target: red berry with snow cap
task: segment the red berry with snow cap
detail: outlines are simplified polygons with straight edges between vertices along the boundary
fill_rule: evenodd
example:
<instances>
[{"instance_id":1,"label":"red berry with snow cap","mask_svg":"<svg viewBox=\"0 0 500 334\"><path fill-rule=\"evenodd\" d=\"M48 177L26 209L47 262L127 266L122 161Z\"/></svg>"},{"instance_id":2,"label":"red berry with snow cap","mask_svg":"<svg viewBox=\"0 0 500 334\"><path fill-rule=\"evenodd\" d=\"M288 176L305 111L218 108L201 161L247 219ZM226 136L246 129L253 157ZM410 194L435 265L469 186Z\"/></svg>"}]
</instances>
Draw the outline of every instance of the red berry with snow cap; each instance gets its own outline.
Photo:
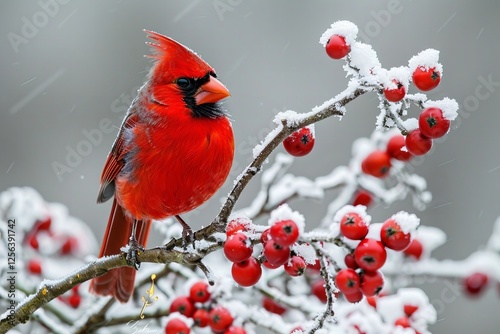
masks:
<instances>
[{"instance_id":1,"label":"red berry with snow cap","mask_svg":"<svg viewBox=\"0 0 500 334\"><path fill-rule=\"evenodd\" d=\"M449 131L450 127L450 121L444 117L441 109L432 107L426 109L420 114L419 121L419 128L422 134L427 137L432 139L439 138L445 135Z\"/></svg>"},{"instance_id":2,"label":"red berry with snow cap","mask_svg":"<svg viewBox=\"0 0 500 334\"><path fill-rule=\"evenodd\" d=\"M229 237L226 241L224 245L224 253L227 259L232 262L239 262L243 261L247 259L251 256L253 251L253 247L250 239L244 234L240 232L238 232L233 235Z\"/></svg>"},{"instance_id":3,"label":"red berry with snow cap","mask_svg":"<svg viewBox=\"0 0 500 334\"><path fill-rule=\"evenodd\" d=\"M286 138L283 142L284 148L290 155L298 157L304 156L310 153L314 146L315 140L314 135L314 131L310 126L299 129Z\"/></svg>"},{"instance_id":4,"label":"red berry with snow cap","mask_svg":"<svg viewBox=\"0 0 500 334\"><path fill-rule=\"evenodd\" d=\"M306 263L302 257L298 256L292 256L289 261L285 263L284 268L285 270L290 276L295 277L303 275L307 266Z\"/></svg>"},{"instance_id":5,"label":"red berry with snow cap","mask_svg":"<svg viewBox=\"0 0 500 334\"><path fill-rule=\"evenodd\" d=\"M367 235L369 230L368 225L364 220L359 214L354 212L346 213L342 218L340 222L340 232L347 238L353 240L359 240L363 239Z\"/></svg>"},{"instance_id":6,"label":"red berry with snow cap","mask_svg":"<svg viewBox=\"0 0 500 334\"><path fill-rule=\"evenodd\" d=\"M296 223L292 220L283 220L275 223L271 226L270 231L270 235L273 241L282 246L290 246L298 240L299 234L299 229Z\"/></svg>"},{"instance_id":7,"label":"red berry with snow cap","mask_svg":"<svg viewBox=\"0 0 500 334\"><path fill-rule=\"evenodd\" d=\"M411 241L411 234L403 232L400 225L393 219L388 219L382 226L382 228L380 232L381 240L384 245L389 248L397 251L401 251L408 247Z\"/></svg>"},{"instance_id":8,"label":"red berry with snow cap","mask_svg":"<svg viewBox=\"0 0 500 334\"><path fill-rule=\"evenodd\" d=\"M405 87L400 82L396 80L392 80L392 82L397 86L394 88L384 88L384 95L387 100L391 102L397 102L401 101L404 97L406 93Z\"/></svg>"},{"instance_id":9,"label":"red berry with snow cap","mask_svg":"<svg viewBox=\"0 0 500 334\"><path fill-rule=\"evenodd\" d=\"M329 56L333 59L334 59L338 60L343 58L350 52L351 48L346 42L345 37L338 35L332 35L326 44L325 48L328 55Z\"/></svg>"},{"instance_id":10,"label":"red berry with snow cap","mask_svg":"<svg viewBox=\"0 0 500 334\"><path fill-rule=\"evenodd\" d=\"M427 68L420 66L414 70L412 77L413 82L417 88L423 91L428 91L433 89L439 85L441 78L441 74L437 71L435 67Z\"/></svg>"}]
</instances>

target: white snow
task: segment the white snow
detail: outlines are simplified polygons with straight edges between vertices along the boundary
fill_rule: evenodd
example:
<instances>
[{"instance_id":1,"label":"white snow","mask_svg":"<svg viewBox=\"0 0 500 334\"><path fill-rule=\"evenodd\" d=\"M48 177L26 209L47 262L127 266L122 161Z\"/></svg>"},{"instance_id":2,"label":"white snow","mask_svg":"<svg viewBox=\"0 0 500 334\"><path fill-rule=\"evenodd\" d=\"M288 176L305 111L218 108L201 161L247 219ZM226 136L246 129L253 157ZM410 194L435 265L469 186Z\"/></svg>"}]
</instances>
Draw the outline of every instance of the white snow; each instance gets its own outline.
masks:
<instances>
[{"instance_id":1,"label":"white snow","mask_svg":"<svg viewBox=\"0 0 500 334\"><path fill-rule=\"evenodd\" d=\"M419 128L418 121L416 118L409 118L403 121L402 120L402 124L406 130L410 132L411 131Z\"/></svg>"},{"instance_id":2,"label":"white snow","mask_svg":"<svg viewBox=\"0 0 500 334\"><path fill-rule=\"evenodd\" d=\"M459 108L459 106L456 100L445 97L441 100L434 101L430 100L425 101L423 104L424 108L435 107L441 109L443 114L443 117L448 120L451 121L455 120L458 115L457 111Z\"/></svg>"},{"instance_id":3,"label":"white snow","mask_svg":"<svg viewBox=\"0 0 500 334\"><path fill-rule=\"evenodd\" d=\"M409 81L411 76L409 69L405 66L398 67L394 67L387 71L388 70L381 69L378 73L379 78L380 82L385 88L392 89L396 89L397 87L393 80L394 80L400 83L404 86L406 92L408 92Z\"/></svg>"},{"instance_id":4,"label":"white snow","mask_svg":"<svg viewBox=\"0 0 500 334\"><path fill-rule=\"evenodd\" d=\"M314 264L316 260L316 253L314 249L311 245L307 244L299 244L294 246L293 247L293 251L294 249L297 253L299 255L304 259L306 263L310 264Z\"/></svg>"},{"instance_id":5,"label":"white snow","mask_svg":"<svg viewBox=\"0 0 500 334\"><path fill-rule=\"evenodd\" d=\"M434 49L427 49L422 51L418 54L414 56L409 60L408 65L410 72L413 73L418 67L422 67L426 69L433 68L440 73L442 79L443 75L443 66L439 62L439 51Z\"/></svg>"},{"instance_id":6,"label":"white snow","mask_svg":"<svg viewBox=\"0 0 500 334\"><path fill-rule=\"evenodd\" d=\"M359 70L359 74L364 77L368 77L372 76L377 73L381 69L381 64L378 58L376 53L373 49L371 45L359 42L357 42L351 46L350 59L350 64Z\"/></svg>"},{"instance_id":7,"label":"white snow","mask_svg":"<svg viewBox=\"0 0 500 334\"><path fill-rule=\"evenodd\" d=\"M325 31L320 38L319 43L325 46L332 35L337 35L345 37L346 44L351 45L355 42L358 32L358 28L353 22L347 21L341 20L343 21L337 21L332 24L330 28Z\"/></svg>"},{"instance_id":8,"label":"white snow","mask_svg":"<svg viewBox=\"0 0 500 334\"><path fill-rule=\"evenodd\" d=\"M406 234L416 230L420 223L420 219L414 214L410 214L404 211L401 211L391 216L391 220L392 219L401 227L401 231Z\"/></svg>"}]
</instances>

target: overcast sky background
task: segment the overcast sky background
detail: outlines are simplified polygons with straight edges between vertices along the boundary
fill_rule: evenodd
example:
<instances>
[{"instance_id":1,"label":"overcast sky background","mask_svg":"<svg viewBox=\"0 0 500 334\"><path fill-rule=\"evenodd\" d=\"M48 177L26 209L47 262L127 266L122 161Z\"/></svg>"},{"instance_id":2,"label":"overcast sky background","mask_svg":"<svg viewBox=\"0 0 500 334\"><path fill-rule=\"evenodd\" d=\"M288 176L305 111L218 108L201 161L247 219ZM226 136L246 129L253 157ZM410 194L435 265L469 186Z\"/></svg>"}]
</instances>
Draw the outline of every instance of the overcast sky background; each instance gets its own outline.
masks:
<instances>
[{"instance_id":1,"label":"overcast sky background","mask_svg":"<svg viewBox=\"0 0 500 334\"><path fill-rule=\"evenodd\" d=\"M44 10L38 1L5 1L0 16L0 149L0 191L12 186L31 186L38 190L46 200L65 203L73 215L91 224L100 241L111 205L95 205L100 172L117 132L102 132L102 140L91 147L91 152L58 178L53 169L54 162L66 164L67 149L75 150L85 139L84 131L97 130L108 120L118 127L135 91L143 82L150 64L142 55L149 53L143 28L150 29L170 36L193 49L213 66L233 95L226 103L232 115L237 147L233 179L251 159L251 148L268 132L274 113L287 109L303 112L344 90L347 81L341 63L328 59L318 41L324 30L335 20L350 20L358 25L365 42L372 44L385 68L405 65L411 56L427 48L440 49L445 72L440 86L429 94L430 99L456 98L463 112L445 141L436 145L435 149L415 171L426 178L435 199L425 212L417 212L423 224L440 227L449 235L448 243L435 253L438 258L462 259L485 243L500 212L498 191L500 183L499 124L500 83L485 89L483 81L500 82L499 58L500 2L496 1L344 1L156 1L67 1L49 9L51 15L41 14ZM292 172L311 177L323 175L349 160L352 141L357 137L370 135L375 123L377 100L372 95L363 97L349 105L344 120L329 119L317 125L317 144L310 156L295 161ZM481 299L472 301L449 289L442 281L423 285L438 308L439 321L431 330L436 333L498 333L500 318L494 315L500 305L498 293L493 285ZM230 189L231 179L203 209L187 217L195 227L209 223L219 208L219 199ZM295 202L291 205L302 210L311 227L323 217L327 203ZM382 221L400 209L416 212L408 200L388 208L378 207L371 211L375 221ZM260 184L254 181L245 191L239 207L249 204ZM215 9L219 3L226 4L225 11ZM27 26L36 22L35 31Z\"/></svg>"}]
</instances>

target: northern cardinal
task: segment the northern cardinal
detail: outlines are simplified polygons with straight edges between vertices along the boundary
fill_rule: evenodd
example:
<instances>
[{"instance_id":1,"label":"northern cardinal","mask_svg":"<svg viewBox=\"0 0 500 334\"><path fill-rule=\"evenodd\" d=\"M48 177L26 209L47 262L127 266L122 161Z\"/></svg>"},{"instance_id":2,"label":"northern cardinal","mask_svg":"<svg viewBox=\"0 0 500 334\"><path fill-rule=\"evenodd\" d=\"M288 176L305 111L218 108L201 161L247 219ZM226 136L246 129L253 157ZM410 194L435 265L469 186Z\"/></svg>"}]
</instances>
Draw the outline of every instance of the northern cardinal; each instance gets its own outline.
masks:
<instances>
[{"instance_id":1,"label":"northern cardinal","mask_svg":"<svg viewBox=\"0 0 500 334\"><path fill-rule=\"evenodd\" d=\"M149 57L155 60L145 83L138 92L124 119L116 139L106 161L101 177L97 202L102 203L115 196L101 248L99 257L120 253L120 248L128 244L130 238L132 245L146 245L152 220L161 220L175 215L185 230L189 228L178 215L194 209L209 199L222 186L230 171L234 154L234 140L231 124L218 101L229 96L229 91L216 77L215 70L192 51L174 40L153 31L145 31L154 42L147 42L154 51ZM99 295L112 295L121 302L127 302L134 290L135 268L124 267L111 270L102 276L92 279L89 291Z\"/></svg>"}]
</instances>

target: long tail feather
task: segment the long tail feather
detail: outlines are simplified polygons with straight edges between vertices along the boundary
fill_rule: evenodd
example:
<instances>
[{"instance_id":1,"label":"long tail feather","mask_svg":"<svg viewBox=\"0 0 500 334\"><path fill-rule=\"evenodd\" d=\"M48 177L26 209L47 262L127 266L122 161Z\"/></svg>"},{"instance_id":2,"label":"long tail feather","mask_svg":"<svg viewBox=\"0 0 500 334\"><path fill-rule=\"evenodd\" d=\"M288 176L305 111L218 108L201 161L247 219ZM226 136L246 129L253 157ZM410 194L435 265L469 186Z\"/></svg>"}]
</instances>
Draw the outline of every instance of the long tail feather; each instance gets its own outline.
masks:
<instances>
[{"instance_id":1,"label":"long tail feather","mask_svg":"<svg viewBox=\"0 0 500 334\"><path fill-rule=\"evenodd\" d=\"M92 279L89 290L95 294L105 296L110 295L114 296L117 300L123 303L128 301L134 290L134 284L136 272L135 268L125 267L114 269L99 277ZM121 206L114 200L113 205L104 236L99 257L120 254L120 248L128 244L132 228L132 223L125 215ZM137 240L141 245L146 246L147 241L151 225L151 221L138 221L136 234Z\"/></svg>"}]
</instances>

